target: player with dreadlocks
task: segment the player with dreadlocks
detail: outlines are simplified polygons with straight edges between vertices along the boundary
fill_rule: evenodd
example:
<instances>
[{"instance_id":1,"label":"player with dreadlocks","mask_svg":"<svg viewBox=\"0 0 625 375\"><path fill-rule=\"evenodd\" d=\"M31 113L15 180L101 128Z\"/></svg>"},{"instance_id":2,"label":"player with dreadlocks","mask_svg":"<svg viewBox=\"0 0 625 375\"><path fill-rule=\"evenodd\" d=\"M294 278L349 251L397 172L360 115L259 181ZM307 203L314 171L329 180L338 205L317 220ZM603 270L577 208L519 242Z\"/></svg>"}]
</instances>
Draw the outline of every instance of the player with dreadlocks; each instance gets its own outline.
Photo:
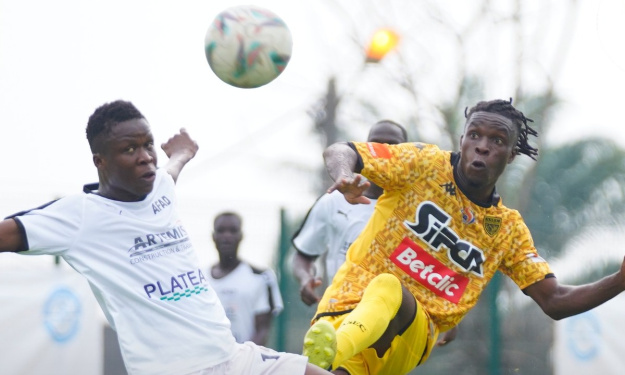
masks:
<instances>
[{"instance_id":1,"label":"player with dreadlocks","mask_svg":"<svg viewBox=\"0 0 625 375\"><path fill-rule=\"evenodd\" d=\"M467 114L468 106L465 110L465 118L469 118L473 113L482 111L487 112L498 113L507 117L516 125L519 135L515 149L516 154L524 154L535 160L535 155L536 157L539 151L528 143L528 135L538 136L537 132L526 123L534 120L525 117L523 113L515 109L512 105L512 98L508 101L500 100L484 101L477 103Z\"/></svg>"},{"instance_id":2,"label":"player with dreadlocks","mask_svg":"<svg viewBox=\"0 0 625 375\"><path fill-rule=\"evenodd\" d=\"M532 121L512 106L512 101L494 100L481 102L465 112L466 120L458 152L444 151L433 145L418 143L391 145L372 143L337 143L325 149L324 156L328 172L335 182L328 191L339 190L351 204L368 204L368 199L362 195L369 183L362 176L385 189L368 224L348 250L346 262L338 271L319 304L313 323L304 340L304 352L310 361L341 375L405 374L427 359L439 333L455 327L475 304L491 278L498 270L509 277L553 319L561 319L587 311L613 298L625 289L625 262L620 270L591 284L572 286L559 284L546 261L539 256L528 229L518 211L505 207L495 187L498 178L517 155L524 154L534 159L539 151L528 143L528 137L538 133L527 124Z\"/></svg>"}]
</instances>

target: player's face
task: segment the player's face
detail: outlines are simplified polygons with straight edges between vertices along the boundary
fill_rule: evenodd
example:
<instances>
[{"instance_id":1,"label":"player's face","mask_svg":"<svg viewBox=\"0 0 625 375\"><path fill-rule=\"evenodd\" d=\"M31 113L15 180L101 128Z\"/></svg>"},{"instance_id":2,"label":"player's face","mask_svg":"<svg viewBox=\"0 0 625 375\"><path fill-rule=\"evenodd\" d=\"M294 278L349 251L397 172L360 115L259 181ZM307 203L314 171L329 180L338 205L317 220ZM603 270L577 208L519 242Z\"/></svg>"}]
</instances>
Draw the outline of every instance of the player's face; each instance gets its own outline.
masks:
<instances>
[{"instance_id":1,"label":"player's face","mask_svg":"<svg viewBox=\"0 0 625 375\"><path fill-rule=\"evenodd\" d=\"M461 158L459 168L460 177L466 188L474 190L479 189L488 189L489 194L496 182L507 166L515 158L514 147L518 137L516 128L510 119L500 115L487 112L475 112L467 121L464 132L461 138Z\"/></svg>"},{"instance_id":2,"label":"player's face","mask_svg":"<svg viewBox=\"0 0 625 375\"><path fill-rule=\"evenodd\" d=\"M391 144L396 144L403 143L407 141L404 137L403 133L399 127L395 125L386 123L380 123L374 125L371 129L367 141L370 142L382 143Z\"/></svg>"},{"instance_id":3,"label":"player's face","mask_svg":"<svg viewBox=\"0 0 625 375\"><path fill-rule=\"evenodd\" d=\"M241 224L239 220L236 216L228 215L224 215L217 219L214 226L213 239L216 247L221 257L233 259L236 258L239 244L242 239Z\"/></svg>"},{"instance_id":4,"label":"player's face","mask_svg":"<svg viewBox=\"0 0 625 375\"><path fill-rule=\"evenodd\" d=\"M104 141L104 152L94 155L94 162L99 171L100 181L99 194L111 199L122 201L141 201L152 191L156 173L157 157L153 137L150 130L149 125L145 119L134 119L119 123L113 126L110 133Z\"/></svg>"}]
</instances>

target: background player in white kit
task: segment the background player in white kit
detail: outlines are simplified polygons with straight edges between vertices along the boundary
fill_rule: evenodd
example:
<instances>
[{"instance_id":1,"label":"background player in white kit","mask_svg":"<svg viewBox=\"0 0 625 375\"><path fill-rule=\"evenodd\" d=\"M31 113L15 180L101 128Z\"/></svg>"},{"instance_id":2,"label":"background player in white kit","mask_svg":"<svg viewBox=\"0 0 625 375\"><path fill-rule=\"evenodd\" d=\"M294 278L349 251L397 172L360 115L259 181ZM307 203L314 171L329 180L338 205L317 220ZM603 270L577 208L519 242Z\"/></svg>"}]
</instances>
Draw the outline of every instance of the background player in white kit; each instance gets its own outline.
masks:
<instances>
[{"instance_id":1,"label":"background player in white kit","mask_svg":"<svg viewBox=\"0 0 625 375\"><path fill-rule=\"evenodd\" d=\"M307 363L306 357L288 353L280 353L250 343L240 344L235 342L222 306L208 283L187 233L176 212L175 182L182 168L197 152L198 146L183 129L161 146L170 160L164 169L157 169L157 157L153 138L147 121L131 102L115 101L101 106L89 117L87 134L100 184L96 189L63 198L36 209L15 215L0 222L0 252L18 252L22 254L46 254L59 255L76 270L86 277L109 323L117 332L123 359L129 374L161 375L206 374L238 375L245 374L313 375L330 373Z\"/></svg>"},{"instance_id":2,"label":"background player in white kit","mask_svg":"<svg viewBox=\"0 0 625 375\"><path fill-rule=\"evenodd\" d=\"M347 202L340 192L327 193L320 197L310 210L300 228L293 237L292 242L296 250L293 260L293 272L300 284L300 294L302 301L308 305L312 305L320 300L320 295L314 290L323 284L322 278L317 274L315 264L318 257L325 255L325 281L329 283L340 266L344 263L347 249L362 231L373 213L377 199L383 192L382 188L372 183L364 194L371 200L370 204L353 205ZM383 120L374 124L369 131L367 141L379 143L396 144L407 142L407 133L404 127L390 120Z\"/></svg>"},{"instance_id":3,"label":"background player in white kit","mask_svg":"<svg viewBox=\"0 0 625 375\"><path fill-rule=\"evenodd\" d=\"M217 293L231 323L231 329L237 342L251 341L259 345L266 345L273 318L283 310L283 302L275 273L272 269L259 269L240 259L238 255L239 246L243 238L242 219L236 212L222 212L215 217L213 225L213 240L219 256L219 262L211 267L208 274L208 279L212 287Z\"/></svg>"}]
</instances>

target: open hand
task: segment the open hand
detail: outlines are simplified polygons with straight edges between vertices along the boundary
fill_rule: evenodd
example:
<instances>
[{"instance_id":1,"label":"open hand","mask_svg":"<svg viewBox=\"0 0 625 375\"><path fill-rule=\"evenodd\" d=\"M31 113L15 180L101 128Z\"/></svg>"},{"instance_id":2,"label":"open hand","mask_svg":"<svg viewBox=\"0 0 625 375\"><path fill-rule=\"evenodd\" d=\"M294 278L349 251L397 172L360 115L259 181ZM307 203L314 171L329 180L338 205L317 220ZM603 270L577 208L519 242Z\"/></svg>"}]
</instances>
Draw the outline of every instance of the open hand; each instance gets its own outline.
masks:
<instances>
[{"instance_id":1,"label":"open hand","mask_svg":"<svg viewBox=\"0 0 625 375\"><path fill-rule=\"evenodd\" d=\"M161 147L168 157L168 158L172 158L173 155L179 157L185 161L188 161L194 157L198 150L198 144L192 139L188 133L185 128L181 128L179 133L168 139L169 140L161 145Z\"/></svg>"},{"instance_id":2,"label":"open hand","mask_svg":"<svg viewBox=\"0 0 625 375\"><path fill-rule=\"evenodd\" d=\"M457 335L458 327L456 326L441 334L436 344L436 346L444 346L448 344L455 339Z\"/></svg>"},{"instance_id":3,"label":"open hand","mask_svg":"<svg viewBox=\"0 0 625 375\"><path fill-rule=\"evenodd\" d=\"M315 289L322 285L322 280L317 277L311 277L308 281L303 284L300 289L300 295L302 300L306 305L310 306L314 304L319 302L320 298L317 294Z\"/></svg>"},{"instance_id":4,"label":"open hand","mask_svg":"<svg viewBox=\"0 0 625 375\"><path fill-rule=\"evenodd\" d=\"M370 184L362 175L355 173L353 177L346 177L339 179L328 189L328 193L337 190L343 194L347 202L351 204L369 204L371 203L370 199L363 195L365 191L369 188Z\"/></svg>"}]
</instances>

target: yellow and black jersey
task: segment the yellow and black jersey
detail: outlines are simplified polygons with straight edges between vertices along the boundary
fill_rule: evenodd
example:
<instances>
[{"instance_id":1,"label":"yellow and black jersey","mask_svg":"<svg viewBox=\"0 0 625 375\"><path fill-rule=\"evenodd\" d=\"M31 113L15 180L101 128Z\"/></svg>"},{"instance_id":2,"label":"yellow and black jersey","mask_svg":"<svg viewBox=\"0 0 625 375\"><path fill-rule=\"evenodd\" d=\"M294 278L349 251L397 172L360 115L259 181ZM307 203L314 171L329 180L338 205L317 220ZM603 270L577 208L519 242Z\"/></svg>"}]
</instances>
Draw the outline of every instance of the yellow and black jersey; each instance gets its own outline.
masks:
<instances>
[{"instance_id":1,"label":"yellow and black jersey","mask_svg":"<svg viewBox=\"0 0 625 375\"><path fill-rule=\"evenodd\" d=\"M361 234L348 250L346 262L339 270L320 303L317 315L335 314L353 309L360 299L364 289L372 278L381 273L395 274L413 294L439 328L444 331L456 325L476 303L480 295L497 270L508 276L522 289L551 275L550 267L537 253L530 233L518 211L505 207L495 192L489 205L479 205L468 199L456 184L453 170L460 154L441 150L436 146L417 143L390 145L371 143L349 143L359 154L360 173L384 189L384 194L379 198L372 217Z\"/></svg>"}]
</instances>

